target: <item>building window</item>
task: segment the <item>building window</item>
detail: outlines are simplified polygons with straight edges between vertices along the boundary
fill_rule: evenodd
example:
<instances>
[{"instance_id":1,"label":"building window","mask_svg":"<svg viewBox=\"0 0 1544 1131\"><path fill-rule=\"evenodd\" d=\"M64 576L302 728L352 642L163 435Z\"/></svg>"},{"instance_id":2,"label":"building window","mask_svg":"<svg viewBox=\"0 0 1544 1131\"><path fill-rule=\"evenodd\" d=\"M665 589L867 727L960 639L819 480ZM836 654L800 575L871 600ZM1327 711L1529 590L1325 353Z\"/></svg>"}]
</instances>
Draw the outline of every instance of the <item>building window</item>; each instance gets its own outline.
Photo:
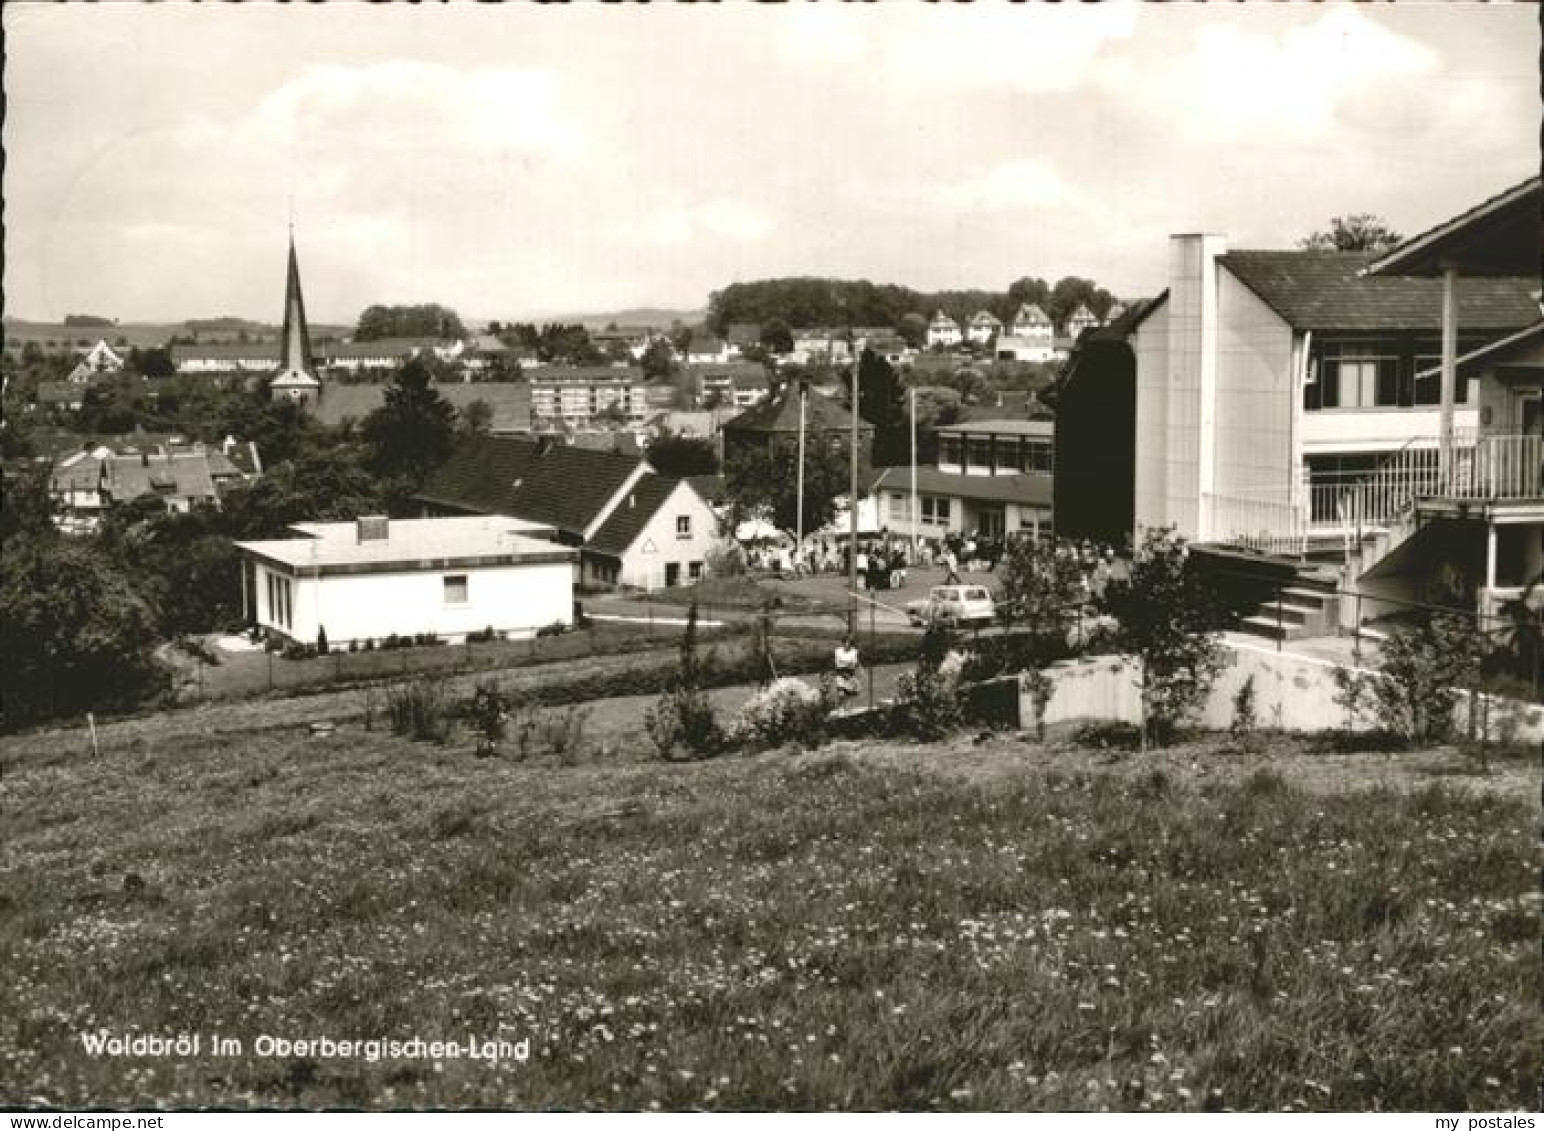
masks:
<instances>
[{"instance_id":1,"label":"building window","mask_svg":"<svg viewBox=\"0 0 1544 1131\"><path fill-rule=\"evenodd\" d=\"M288 629L292 626L292 592L290 579L267 573L267 586L270 620L281 628Z\"/></svg>"},{"instance_id":2,"label":"building window","mask_svg":"<svg viewBox=\"0 0 1544 1131\"><path fill-rule=\"evenodd\" d=\"M968 450L969 466L987 469L991 469L991 445L989 439L982 437L973 437L968 440Z\"/></svg>"},{"instance_id":3,"label":"building window","mask_svg":"<svg viewBox=\"0 0 1544 1131\"><path fill-rule=\"evenodd\" d=\"M688 574L691 581L699 581L703 575L703 562L699 561L691 561L688 566Z\"/></svg>"},{"instance_id":4,"label":"building window","mask_svg":"<svg viewBox=\"0 0 1544 1131\"><path fill-rule=\"evenodd\" d=\"M951 501L947 498L930 496L921 496L920 504L922 523L927 525L948 526L950 522Z\"/></svg>"},{"instance_id":5,"label":"building window","mask_svg":"<svg viewBox=\"0 0 1544 1131\"><path fill-rule=\"evenodd\" d=\"M443 580L444 594L444 600L446 605L463 605L468 603L469 599L468 575L446 575Z\"/></svg>"},{"instance_id":6,"label":"building window","mask_svg":"<svg viewBox=\"0 0 1544 1131\"><path fill-rule=\"evenodd\" d=\"M681 515L676 517L675 523L676 529L676 537L679 539L688 539L692 536L691 527L691 519L689 515Z\"/></svg>"},{"instance_id":7,"label":"building window","mask_svg":"<svg viewBox=\"0 0 1544 1131\"><path fill-rule=\"evenodd\" d=\"M961 457L961 439L956 436L947 436L941 438L939 442L939 464L959 465Z\"/></svg>"},{"instance_id":8,"label":"building window","mask_svg":"<svg viewBox=\"0 0 1544 1131\"><path fill-rule=\"evenodd\" d=\"M909 500L906 495L891 492L889 496L889 503L888 516L891 521L908 521L910 517L909 510Z\"/></svg>"}]
</instances>

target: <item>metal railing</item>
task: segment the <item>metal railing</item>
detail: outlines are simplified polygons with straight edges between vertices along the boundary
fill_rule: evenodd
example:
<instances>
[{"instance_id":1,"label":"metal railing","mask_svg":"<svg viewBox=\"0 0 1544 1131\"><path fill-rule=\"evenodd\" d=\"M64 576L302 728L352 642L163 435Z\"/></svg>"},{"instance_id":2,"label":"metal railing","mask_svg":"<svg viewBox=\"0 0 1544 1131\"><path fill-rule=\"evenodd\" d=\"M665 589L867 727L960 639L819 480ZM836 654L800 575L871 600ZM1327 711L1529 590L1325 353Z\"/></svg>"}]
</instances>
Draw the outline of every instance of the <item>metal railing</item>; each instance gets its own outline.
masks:
<instances>
[{"instance_id":1,"label":"metal railing","mask_svg":"<svg viewBox=\"0 0 1544 1131\"><path fill-rule=\"evenodd\" d=\"M1404 523L1418 501L1444 498L1494 500L1544 498L1544 437L1533 435L1477 435L1470 429L1455 432L1449 468L1444 475L1439 448L1426 439L1412 440L1388 456L1371 472L1360 476L1308 476L1299 492L1285 485L1202 495L1211 540L1263 552L1301 555L1312 537L1360 538L1369 532L1394 528Z\"/></svg>"}]
</instances>

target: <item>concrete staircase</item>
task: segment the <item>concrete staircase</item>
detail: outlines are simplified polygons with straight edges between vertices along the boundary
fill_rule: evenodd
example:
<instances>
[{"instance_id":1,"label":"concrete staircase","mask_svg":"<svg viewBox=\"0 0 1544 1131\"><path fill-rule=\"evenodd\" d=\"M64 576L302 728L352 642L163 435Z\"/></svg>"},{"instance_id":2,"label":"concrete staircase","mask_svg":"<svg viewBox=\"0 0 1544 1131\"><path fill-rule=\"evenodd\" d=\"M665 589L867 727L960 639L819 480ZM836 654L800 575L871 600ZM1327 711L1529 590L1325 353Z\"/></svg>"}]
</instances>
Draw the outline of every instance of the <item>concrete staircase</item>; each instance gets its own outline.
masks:
<instances>
[{"instance_id":1,"label":"concrete staircase","mask_svg":"<svg viewBox=\"0 0 1544 1131\"><path fill-rule=\"evenodd\" d=\"M1279 590L1279 597L1262 602L1253 614L1241 618L1238 628L1240 632L1277 641L1337 635L1339 612L1336 578L1307 567L1298 571L1295 578Z\"/></svg>"}]
</instances>

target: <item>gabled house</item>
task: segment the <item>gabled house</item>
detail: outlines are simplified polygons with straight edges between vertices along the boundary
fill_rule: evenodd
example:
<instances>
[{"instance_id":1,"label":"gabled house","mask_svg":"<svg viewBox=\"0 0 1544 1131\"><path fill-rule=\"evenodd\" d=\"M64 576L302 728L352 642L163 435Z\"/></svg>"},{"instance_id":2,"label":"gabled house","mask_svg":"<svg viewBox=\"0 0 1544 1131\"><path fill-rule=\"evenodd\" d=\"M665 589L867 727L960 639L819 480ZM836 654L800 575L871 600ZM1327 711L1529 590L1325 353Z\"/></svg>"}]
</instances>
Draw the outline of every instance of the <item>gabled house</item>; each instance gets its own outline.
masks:
<instances>
[{"instance_id":1,"label":"gabled house","mask_svg":"<svg viewBox=\"0 0 1544 1131\"><path fill-rule=\"evenodd\" d=\"M940 309L935 314L928 325L926 333L926 344L929 348L957 346L964 339L959 324Z\"/></svg>"},{"instance_id":2,"label":"gabled house","mask_svg":"<svg viewBox=\"0 0 1544 1131\"><path fill-rule=\"evenodd\" d=\"M1075 343L1084 331L1099 326L1100 322L1098 318L1084 303L1080 303L1076 309L1067 317L1064 323L1064 335Z\"/></svg>"},{"instance_id":3,"label":"gabled house","mask_svg":"<svg viewBox=\"0 0 1544 1131\"><path fill-rule=\"evenodd\" d=\"M971 342L983 346L988 345L1001 334L1003 327L1001 320L987 310L980 310L970 318L966 331L966 338Z\"/></svg>"},{"instance_id":4,"label":"gabled house","mask_svg":"<svg viewBox=\"0 0 1544 1131\"><path fill-rule=\"evenodd\" d=\"M121 372L124 366L123 359L103 340L99 340L82 358L65 379L71 383L88 384L103 376Z\"/></svg>"},{"instance_id":5,"label":"gabled house","mask_svg":"<svg viewBox=\"0 0 1544 1131\"><path fill-rule=\"evenodd\" d=\"M722 364L731 360L731 352L727 343L722 339L709 335L694 335L688 345L686 351L686 363L692 365L701 365Z\"/></svg>"},{"instance_id":6,"label":"gabled house","mask_svg":"<svg viewBox=\"0 0 1544 1131\"><path fill-rule=\"evenodd\" d=\"M773 453L781 447L797 446L800 427L800 383L788 382L775 397L762 401L747 411L722 424L724 460L726 467L734 464L744 453L757 452ZM803 422L806 450L815 445L825 445L846 451L850 442L853 420L851 413L835 400L812 389L806 389L803 399ZM859 449L865 463L872 450L873 426L860 419L858 423Z\"/></svg>"},{"instance_id":7,"label":"gabled house","mask_svg":"<svg viewBox=\"0 0 1544 1131\"><path fill-rule=\"evenodd\" d=\"M157 499L169 513L186 513L198 506L218 506L222 492L228 485L252 477L260 468L254 448L230 442L225 448L207 448L202 444L117 451L105 444L77 451L57 461L52 468L51 491L58 507L60 527L68 531L93 530L108 507L147 498Z\"/></svg>"},{"instance_id":8,"label":"gabled house","mask_svg":"<svg viewBox=\"0 0 1544 1131\"><path fill-rule=\"evenodd\" d=\"M684 481L658 475L641 457L565 445L552 438L472 436L460 439L446 463L432 475L419 497L427 514L471 514L500 515L550 527L561 544L577 549L577 582L597 586L626 585L649 589L685 584L704 575L707 552L717 534L717 520L707 503Z\"/></svg>"},{"instance_id":9,"label":"gabled house","mask_svg":"<svg viewBox=\"0 0 1544 1131\"><path fill-rule=\"evenodd\" d=\"M1052 321L1039 305L1031 303L1024 303L1019 307L1010 324L1009 334L1032 341L1042 341L1048 348L1052 343L1055 329Z\"/></svg>"}]
</instances>

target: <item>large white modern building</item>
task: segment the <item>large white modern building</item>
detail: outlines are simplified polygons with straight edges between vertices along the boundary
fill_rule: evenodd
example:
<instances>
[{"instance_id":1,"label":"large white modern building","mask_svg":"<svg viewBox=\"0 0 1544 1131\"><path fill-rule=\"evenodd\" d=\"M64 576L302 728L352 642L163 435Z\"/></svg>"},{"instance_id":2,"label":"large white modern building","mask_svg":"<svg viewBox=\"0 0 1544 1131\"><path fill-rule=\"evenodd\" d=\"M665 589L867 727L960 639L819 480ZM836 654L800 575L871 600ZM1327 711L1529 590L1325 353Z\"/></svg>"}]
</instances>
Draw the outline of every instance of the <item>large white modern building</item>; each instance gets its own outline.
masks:
<instances>
[{"instance_id":1,"label":"large white modern building","mask_svg":"<svg viewBox=\"0 0 1544 1131\"><path fill-rule=\"evenodd\" d=\"M254 624L291 640L312 644L324 629L329 644L427 634L454 641L487 628L516 635L530 635L545 627L572 622L574 570L578 551L551 541L551 528L498 515L423 519L360 518L354 522L302 523L292 526L295 537L235 543L243 554L243 603Z\"/></svg>"}]
</instances>

